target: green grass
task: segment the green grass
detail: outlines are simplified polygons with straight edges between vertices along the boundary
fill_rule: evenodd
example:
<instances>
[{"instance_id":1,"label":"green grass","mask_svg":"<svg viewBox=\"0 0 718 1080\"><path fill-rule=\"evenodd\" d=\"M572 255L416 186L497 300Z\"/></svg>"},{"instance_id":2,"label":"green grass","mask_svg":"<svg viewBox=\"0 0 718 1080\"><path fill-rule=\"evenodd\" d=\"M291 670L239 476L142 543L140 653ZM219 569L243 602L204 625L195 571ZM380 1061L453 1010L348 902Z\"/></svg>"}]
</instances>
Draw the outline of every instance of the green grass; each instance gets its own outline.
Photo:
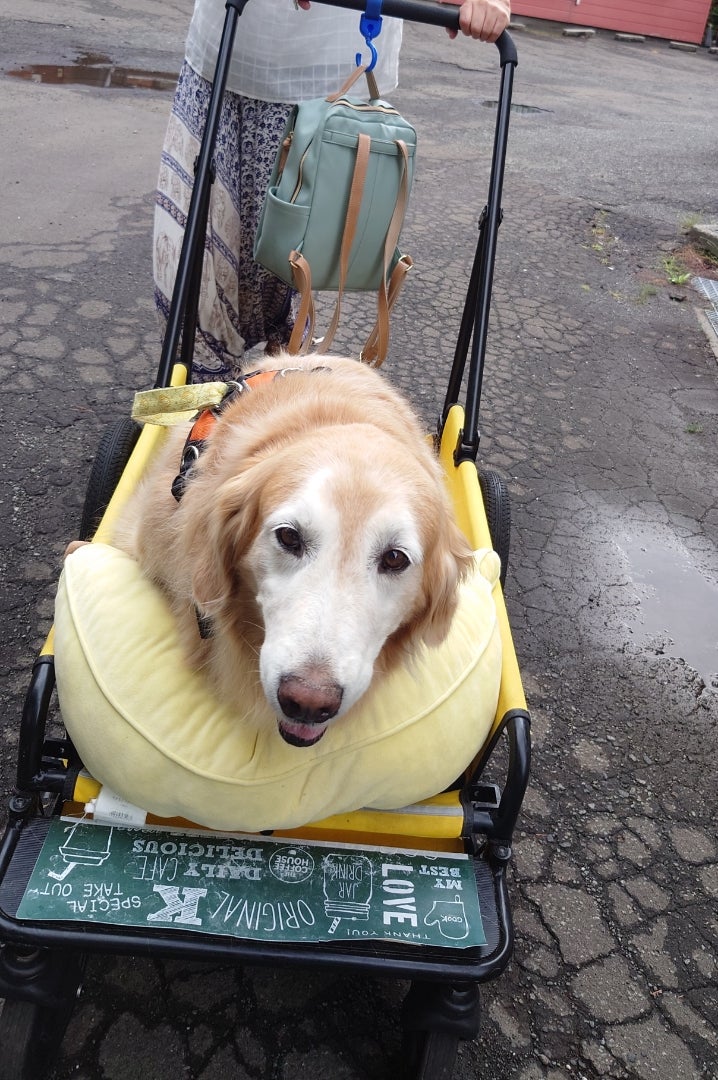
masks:
<instances>
[{"instance_id":1,"label":"green grass","mask_svg":"<svg viewBox=\"0 0 718 1080\"><path fill-rule=\"evenodd\" d=\"M688 233L702 219L703 215L699 213L692 213L688 215L681 221L680 226L682 231Z\"/></svg>"},{"instance_id":2,"label":"green grass","mask_svg":"<svg viewBox=\"0 0 718 1080\"><path fill-rule=\"evenodd\" d=\"M682 285L687 283L692 276L681 261L674 256L668 256L663 259L663 268L667 278L670 283L676 285Z\"/></svg>"}]
</instances>

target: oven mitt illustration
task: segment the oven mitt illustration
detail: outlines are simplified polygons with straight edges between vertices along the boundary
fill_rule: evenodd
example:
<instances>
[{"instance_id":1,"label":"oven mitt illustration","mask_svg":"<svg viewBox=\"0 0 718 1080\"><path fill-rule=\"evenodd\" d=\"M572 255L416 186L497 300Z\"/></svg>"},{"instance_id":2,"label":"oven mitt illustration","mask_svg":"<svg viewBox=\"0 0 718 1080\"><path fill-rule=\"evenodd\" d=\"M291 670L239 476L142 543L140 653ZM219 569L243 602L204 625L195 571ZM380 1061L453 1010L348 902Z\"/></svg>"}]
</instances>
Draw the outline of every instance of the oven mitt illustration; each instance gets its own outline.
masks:
<instances>
[{"instance_id":1,"label":"oven mitt illustration","mask_svg":"<svg viewBox=\"0 0 718 1080\"><path fill-rule=\"evenodd\" d=\"M469 928L466 918L463 901L457 896L450 901L446 900L435 901L431 909L425 917L423 922L428 926L437 926L441 935L446 938L454 940L461 940L469 934Z\"/></svg>"}]
</instances>

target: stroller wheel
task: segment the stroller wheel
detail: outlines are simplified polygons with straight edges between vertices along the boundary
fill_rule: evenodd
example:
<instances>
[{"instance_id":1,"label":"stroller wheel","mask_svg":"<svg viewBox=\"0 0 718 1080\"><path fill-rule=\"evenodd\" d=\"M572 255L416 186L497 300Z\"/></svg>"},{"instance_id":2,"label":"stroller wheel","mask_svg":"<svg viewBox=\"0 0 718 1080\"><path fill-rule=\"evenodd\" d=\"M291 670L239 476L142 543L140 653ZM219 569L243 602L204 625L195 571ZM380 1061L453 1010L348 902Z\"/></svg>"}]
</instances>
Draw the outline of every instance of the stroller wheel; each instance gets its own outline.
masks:
<instances>
[{"instance_id":1,"label":"stroller wheel","mask_svg":"<svg viewBox=\"0 0 718 1080\"><path fill-rule=\"evenodd\" d=\"M441 1030L417 1030L404 1033L403 1057L406 1064L405 1080L452 1080L459 1042L459 1038L455 1035Z\"/></svg>"},{"instance_id":2,"label":"stroller wheel","mask_svg":"<svg viewBox=\"0 0 718 1080\"><path fill-rule=\"evenodd\" d=\"M141 429L140 425L128 417L123 417L108 427L102 436L89 478L82 516L79 540L90 540L94 534L138 439Z\"/></svg>"},{"instance_id":3,"label":"stroller wheel","mask_svg":"<svg viewBox=\"0 0 718 1080\"><path fill-rule=\"evenodd\" d=\"M3 1080L35 1080L47 1074L61 1042L71 1012L65 1009L51 1009L23 1000L9 999L4 1002L0 1016L0 1056Z\"/></svg>"},{"instance_id":4,"label":"stroller wheel","mask_svg":"<svg viewBox=\"0 0 718 1080\"><path fill-rule=\"evenodd\" d=\"M73 1012L81 985L87 957L81 953L62 954L42 949L25 949L4 945L0 951L0 977L2 984L16 987L18 993L31 993L40 1000L9 997L5 999L0 1014L0 1074L3 1080L38 1080L49 1075Z\"/></svg>"},{"instance_id":5,"label":"stroller wheel","mask_svg":"<svg viewBox=\"0 0 718 1080\"><path fill-rule=\"evenodd\" d=\"M509 492L505 481L496 472L479 468L478 473L482 496L493 546L501 561L500 582L503 590L505 584L510 548L511 517Z\"/></svg>"}]
</instances>

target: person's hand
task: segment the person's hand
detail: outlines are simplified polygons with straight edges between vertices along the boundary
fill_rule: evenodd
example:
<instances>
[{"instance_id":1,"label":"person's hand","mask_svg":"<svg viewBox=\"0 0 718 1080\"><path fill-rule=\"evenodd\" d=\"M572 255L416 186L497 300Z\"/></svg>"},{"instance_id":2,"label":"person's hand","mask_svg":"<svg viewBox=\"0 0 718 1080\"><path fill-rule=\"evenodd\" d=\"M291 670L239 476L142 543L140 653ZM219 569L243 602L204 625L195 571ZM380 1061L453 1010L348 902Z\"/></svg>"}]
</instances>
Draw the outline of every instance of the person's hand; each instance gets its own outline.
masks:
<instances>
[{"instance_id":1,"label":"person's hand","mask_svg":"<svg viewBox=\"0 0 718 1080\"><path fill-rule=\"evenodd\" d=\"M495 42L508 24L510 19L510 0L439 0L460 5L459 22L460 28L463 34L482 41ZM447 30L451 38L456 37L457 31Z\"/></svg>"}]
</instances>

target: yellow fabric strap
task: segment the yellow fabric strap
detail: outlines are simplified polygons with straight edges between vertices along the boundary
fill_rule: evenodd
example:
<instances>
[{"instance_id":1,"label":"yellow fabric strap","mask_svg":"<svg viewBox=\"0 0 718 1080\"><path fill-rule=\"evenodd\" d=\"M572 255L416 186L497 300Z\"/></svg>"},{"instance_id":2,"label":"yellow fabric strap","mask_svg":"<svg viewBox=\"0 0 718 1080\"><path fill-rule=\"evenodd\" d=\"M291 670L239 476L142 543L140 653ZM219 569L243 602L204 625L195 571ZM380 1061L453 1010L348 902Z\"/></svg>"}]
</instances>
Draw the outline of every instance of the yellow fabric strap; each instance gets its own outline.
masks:
<instances>
[{"instance_id":1,"label":"yellow fabric strap","mask_svg":"<svg viewBox=\"0 0 718 1080\"><path fill-rule=\"evenodd\" d=\"M227 393L228 384L224 382L209 382L195 384L165 387L136 393L131 414L134 421L162 426L172 426L191 419L201 410L219 405Z\"/></svg>"}]
</instances>

